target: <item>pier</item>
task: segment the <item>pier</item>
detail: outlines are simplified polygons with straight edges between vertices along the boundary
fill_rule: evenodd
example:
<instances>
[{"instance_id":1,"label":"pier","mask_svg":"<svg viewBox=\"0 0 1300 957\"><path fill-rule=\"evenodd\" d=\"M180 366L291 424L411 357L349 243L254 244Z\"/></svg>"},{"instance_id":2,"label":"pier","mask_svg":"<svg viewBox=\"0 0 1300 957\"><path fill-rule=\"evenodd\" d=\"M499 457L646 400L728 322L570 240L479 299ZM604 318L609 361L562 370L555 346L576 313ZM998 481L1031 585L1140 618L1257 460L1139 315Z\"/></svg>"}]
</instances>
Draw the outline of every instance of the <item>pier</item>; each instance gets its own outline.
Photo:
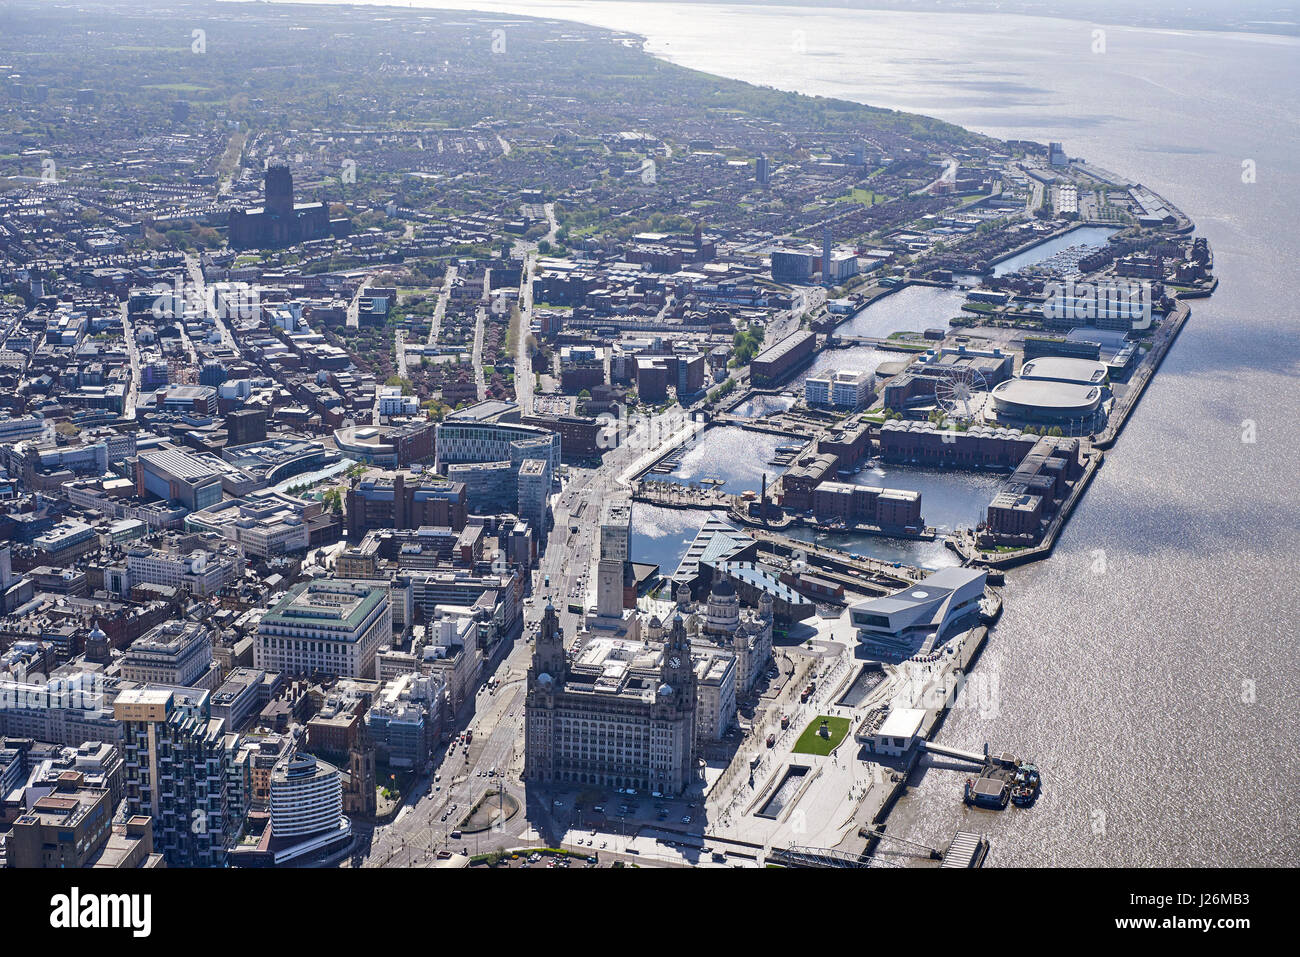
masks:
<instances>
[{"instance_id":1,"label":"pier","mask_svg":"<svg viewBox=\"0 0 1300 957\"><path fill-rule=\"evenodd\" d=\"M922 739L918 743L918 747L928 753L949 757L983 766L990 761L986 744L984 753L955 748Z\"/></svg>"},{"instance_id":2,"label":"pier","mask_svg":"<svg viewBox=\"0 0 1300 957\"><path fill-rule=\"evenodd\" d=\"M713 510L733 510L738 497L711 486L701 487L695 484L689 485L666 481L642 480L632 484L632 498L634 502L642 502L662 507Z\"/></svg>"},{"instance_id":3,"label":"pier","mask_svg":"<svg viewBox=\"0 0 1300 957\"><path fill-rule=\"evenodd\" d=\"M836 336L834 342L824 347L830 349L840 349L864 346L885 350L913 354L921 352L938 344L934 342L929 342L922 346L915 340L904 340L875 337L855 336Z\"/></svg>"},{"instance_id":4,"label":"pier","mask_svg":"<svg viewBox=\"0 0 1300 957\"><path fill-rule=\"evenodd\" d=\"M1113 445L1159 367L1190 316L1191 310L1180 294L1177 306L1160 326L1150 354L1130 380L1123 400L1116 403L1106 427L1092 443L1094 448L1107 449Z\"/></svg>"}]
</instances>

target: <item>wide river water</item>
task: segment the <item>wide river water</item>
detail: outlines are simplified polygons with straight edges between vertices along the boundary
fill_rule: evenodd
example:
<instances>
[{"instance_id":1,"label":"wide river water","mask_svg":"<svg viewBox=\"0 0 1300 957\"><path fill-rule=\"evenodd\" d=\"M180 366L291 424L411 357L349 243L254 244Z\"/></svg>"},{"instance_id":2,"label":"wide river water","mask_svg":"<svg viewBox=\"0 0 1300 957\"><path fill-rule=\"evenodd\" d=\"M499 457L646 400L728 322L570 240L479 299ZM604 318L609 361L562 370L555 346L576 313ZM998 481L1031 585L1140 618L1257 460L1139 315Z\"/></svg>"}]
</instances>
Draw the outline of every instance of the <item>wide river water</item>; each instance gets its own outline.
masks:
<instances>
[{"instance_id":1,"label":"wide river water","mask_svg":"<svg viewBox=\"0 0 1300 957\"><path fill-rule=\"evenodd\" d=\"M642 34L650 52L682 65L759 84L928 114L998 137L1062 141L1068 153L1152 187L1185 211L1213 245L1221 289L1194 314L1048 560L1008 574L1005 612L978 667L997 687L996 708L954 710L939 737L955 746L990 746L1035 759L1044 772L1045 794L1032 810L970 811L959 802L961 774L936 768L923 773L891 817L891 832L933 844L946 842L960 826L991 836L990 865L1271 865L1290 860L1300 828L1300 681L1296 657L1300 509L1297 505L1297 319L1292 290L1300 260L1300 41L1282 37L1105 27L1103 53L1094 53L1096 24L1050 18L619 2L496 3L443 1L416 5L547 15Z\"/></svg>"}]
</instances>

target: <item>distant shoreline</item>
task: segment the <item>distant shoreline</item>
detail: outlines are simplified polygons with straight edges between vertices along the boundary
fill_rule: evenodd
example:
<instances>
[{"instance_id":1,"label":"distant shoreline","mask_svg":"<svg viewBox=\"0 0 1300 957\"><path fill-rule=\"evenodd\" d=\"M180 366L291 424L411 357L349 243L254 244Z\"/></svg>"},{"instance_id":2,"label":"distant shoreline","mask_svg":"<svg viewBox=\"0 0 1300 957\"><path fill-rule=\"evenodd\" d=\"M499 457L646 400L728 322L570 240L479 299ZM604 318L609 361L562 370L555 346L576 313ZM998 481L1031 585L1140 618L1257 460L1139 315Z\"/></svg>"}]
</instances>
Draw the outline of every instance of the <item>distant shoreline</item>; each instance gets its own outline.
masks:
<instances>
[{"instance_id":1,"label":"distant shoreline","mask_svg":"<svg viewBox=\"0 0 1300 957\"><path fill-rule=\"evenodd\" d=\"M1081 24L1152 30L1167 30L1300 39L1300 20L1293 22L1265 19L1273 11L1266 3L1257 3L1253 15L1248 10L1229 20L1216 11L1197 18L1180 11L1175 3L1156 0L1156 5L1168 8L1147 13L1135 12L1128 0L1080 0L1084 5L1078 9L1054 9L1052 5L1064 0L894 0L763 0L702 0L702 5L769 7L773 8L847 10L866 12L999 16L1021 16L1077 22ZM449 6L436 0L413 0L413 7L396 0L218 0L224 2L288 3L314 5L360 5L397 10L430 9L499 12L469 3ZM537 7L525 15L537 18L560 19L592 25L587 21L573 20L571 12L557 13L553 8L567 5L564 0L518 0L516 5ZM658 3L688 5L697 0L574 0L581 3Z\"/></svg>"}]
</instances>

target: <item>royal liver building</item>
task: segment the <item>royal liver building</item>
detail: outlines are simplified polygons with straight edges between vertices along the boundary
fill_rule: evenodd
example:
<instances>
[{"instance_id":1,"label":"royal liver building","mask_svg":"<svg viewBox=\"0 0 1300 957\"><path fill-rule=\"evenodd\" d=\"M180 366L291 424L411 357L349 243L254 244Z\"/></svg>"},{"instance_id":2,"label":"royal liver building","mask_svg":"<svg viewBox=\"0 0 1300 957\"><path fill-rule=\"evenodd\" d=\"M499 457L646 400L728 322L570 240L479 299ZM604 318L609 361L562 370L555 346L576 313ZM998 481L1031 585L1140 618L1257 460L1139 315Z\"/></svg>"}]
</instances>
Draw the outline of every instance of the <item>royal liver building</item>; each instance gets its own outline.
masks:
<instances>
[{"instance_id":1,"label":"royal liver building","mask_svg":"<svg viewBox=\"0 0 1300 957\"><path fill-rule=\"evenodd\" d=\"M681 794L695 778L697 689L689 639L681 615L675 616L662 644L607 638L589 639L578 658L569 663L555 610L548 602L541 624L527 681L525 745L525 779L544 784L631 788L669 795Z\"/></svg>"}]
</instances>

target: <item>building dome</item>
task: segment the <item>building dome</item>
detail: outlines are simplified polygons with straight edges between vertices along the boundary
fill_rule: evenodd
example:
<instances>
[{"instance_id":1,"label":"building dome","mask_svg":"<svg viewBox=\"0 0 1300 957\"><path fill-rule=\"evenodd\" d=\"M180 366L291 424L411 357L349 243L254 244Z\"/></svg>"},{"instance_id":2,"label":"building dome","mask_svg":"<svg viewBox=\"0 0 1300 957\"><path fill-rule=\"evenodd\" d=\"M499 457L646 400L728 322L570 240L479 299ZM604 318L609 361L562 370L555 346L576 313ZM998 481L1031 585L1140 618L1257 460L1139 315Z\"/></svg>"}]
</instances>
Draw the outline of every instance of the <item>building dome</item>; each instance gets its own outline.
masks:
<instances>
[{"instance_id":1,"label":"building dome","mask_svg":"<svg viewBox=\"0 0 1300 957\"><path fill-rule=\"evenodd\" d=\"M660 685L658 689L658 694L661 696L667 696L672 694L673 690L672 686L665 682Z\"/></svg>"},{"instance_id":2,"label":"building dome","mask_svg":"<svg viewBox=\"0 0 1300 957\"><path fill-rule=\"evenodd\" d=\"M741 622L740 602L733 582L723 576L715 579L708 601L704 629L711 634L733 634Z\"/></svg>"}]
</instances>

